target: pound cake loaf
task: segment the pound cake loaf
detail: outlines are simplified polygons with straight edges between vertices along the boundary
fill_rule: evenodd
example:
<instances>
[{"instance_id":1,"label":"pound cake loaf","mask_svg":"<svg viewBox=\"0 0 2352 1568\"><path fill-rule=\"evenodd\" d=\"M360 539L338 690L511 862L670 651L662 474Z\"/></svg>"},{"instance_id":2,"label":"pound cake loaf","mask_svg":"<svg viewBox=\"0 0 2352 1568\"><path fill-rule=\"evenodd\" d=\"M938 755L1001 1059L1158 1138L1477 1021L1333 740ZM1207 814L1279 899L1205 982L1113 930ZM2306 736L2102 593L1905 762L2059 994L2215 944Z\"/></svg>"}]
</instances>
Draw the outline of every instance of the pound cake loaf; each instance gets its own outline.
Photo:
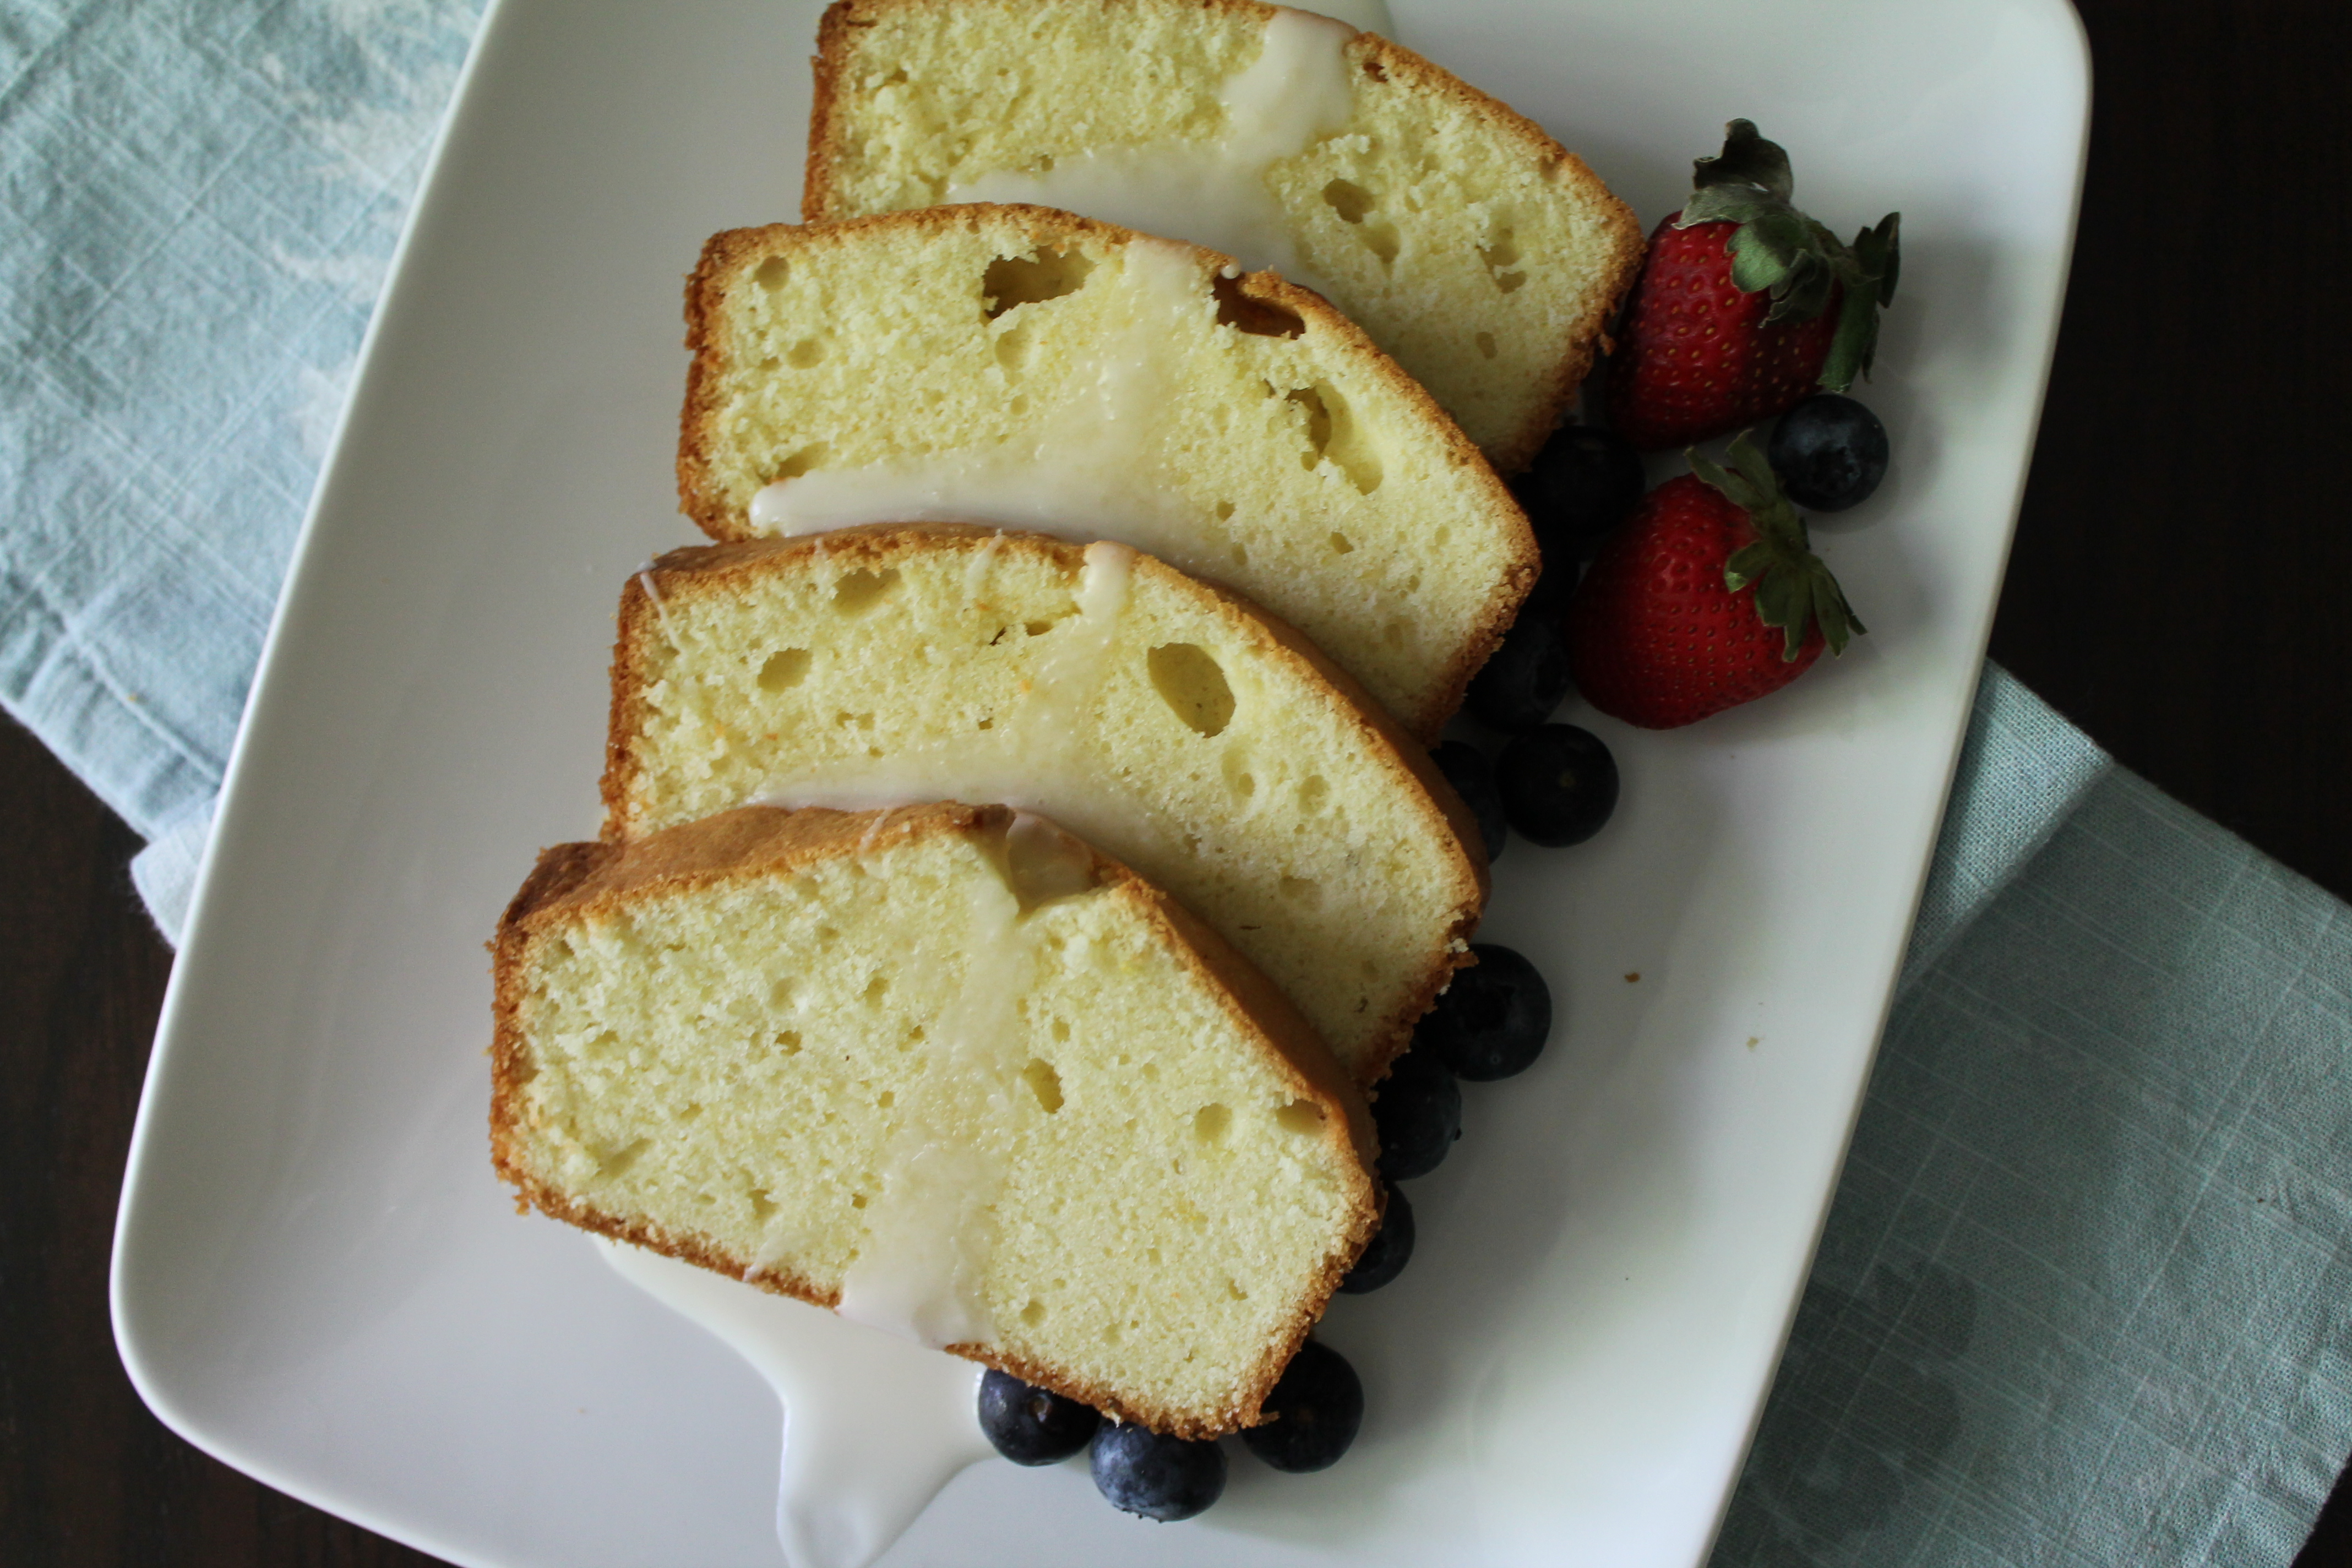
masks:
<instances>
[{"instance_id":1,"label":"pound cake loaf","mask_svg":"<svg viewBox=\"0 0 2352 1568\"><path fill-rule=\"evenodd\" d=\"M1370 1126L1360 1097L1281 994L1163 893L1044 820L999 807L937 805L866 814L746 808L624 845L573 843L547 851L499 923L491 1141L497 1170L547 1214L946 1348L1154 1429L1202 1438L1246 1426L1378 1222Z\"/></svg>"},{"instance_id":2,"label":"pound cake loaf","mask_svg":"<svg viewBox=\"0 0 2352 1568\"><path fill-rule=\"evenodd\" d=\"M832 225L732 231L712 238L688 287L690 371L678 465L683 510L721 541L883 521L957 521L1118 540L1242 591L1304 632L1423 740L1432 739L1517 612L1538 569L1534 537L1510 493L1455 426L1355 327L1318 298L1267 274L1234 275L1224 257L1045 209L981 205L921 211Z\"/></svg>"},{"instance_id":3,"label":"pound cake loaf","mask_svg":"<svg viewBox=\"0 0 2352 1568\"><path fill-rule=\"evenodd\" d=\"M1378 1079L1465 954L1487 890L1475 823L1420 747L1298 635L1241 598L1126 549L952 525L911 525L676 551L628 584L620 610L604 793L608 838L630 837L751 803L864 807L936 799L1001 802L1045 814L1150 879L1216 930L1291 998L1360 1083Z\"/></svg>"},{"instance_id":4,"label":"pound cake loaf","mask_svg":"<svg viewBox=\"0 0 2352 1568\"><path fill-rule=\"evenodd\" d=\"M1223 250L1323 292L1412 374L1507 473L1530 461L1589 369L1609 316L1637 270L1643 242L1637 220L1585 165L1531 121L1392 42L1317 16L1245 0L839 0L821 24L803 216L827 220L963 201L1024 202L1068 209Z\"/></svg>"}]
</instances>

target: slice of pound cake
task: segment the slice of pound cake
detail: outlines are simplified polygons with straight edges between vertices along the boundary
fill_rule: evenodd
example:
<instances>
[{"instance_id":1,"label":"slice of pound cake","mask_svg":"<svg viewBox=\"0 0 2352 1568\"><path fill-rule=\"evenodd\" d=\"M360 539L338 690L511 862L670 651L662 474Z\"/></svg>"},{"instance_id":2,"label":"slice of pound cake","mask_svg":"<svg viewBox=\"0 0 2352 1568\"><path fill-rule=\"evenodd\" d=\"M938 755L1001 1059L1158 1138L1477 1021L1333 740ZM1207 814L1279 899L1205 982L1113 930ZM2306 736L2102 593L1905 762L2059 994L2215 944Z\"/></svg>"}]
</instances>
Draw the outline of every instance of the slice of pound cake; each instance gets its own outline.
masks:
<instances>
[{"instance_id":1,"label":"slice of pound cake","mask_svg":"<svg viewBox=\"0 0 2352 1568\"><path fill-rule=\"evenodd\" d=\"M1202 1438L1254 1423L1260 1404L1378 1221L1370 1123L1360 1095L1280 994L1168 897L1046 822L1003 808L938 805L867 814L747 808L623 846L577 843L548 850L502 920L497 940L492 1144L497 1170L541 1211L945 1348L1160 1430Z\"/></svg>"},{"instance_id":2,"label":"slice of pound cake","mask_svg":"<svg viewBox=\"0 0 2352 1568\"><path fill-rule=\"evenodd\" d=\"M1534 538L1510 493L1453 423L1356 328L1318 298L1266 274L1234 275L1223 257L1041 208L966 206L822 226L733 231L712 238L688 288L690 371L678 465L683 510L716 539L801 533L874 521L961 521L1128 542L1196 574L1232 584L1305 632L1423 740L1433 736L1512 618L1538 570Z\"/></svg>"},{"instance_id":3,"label":"slice of pound cake","mask_svg":"<svg viewBox=\"0 0 2352 1568\"><path fill-rule=\"evenodd\" d=\"M1486 891L1475 824L1422 749L1297 634L1246 602L1121 546L924 524L676 551L627 585L620 612L606 777L607 837L629 837L751 803L866 807L938 799L1008 803L1049 816L1176 896L1284 990L1361 1083L1378 1078L1465 955Z\"/></svg>"},{"instance_id":4,"label":"slice of pound cake","mask_svg":"<svg viewBox=\"0 0 2352 1568\"><path fill-rule=\"evenodd\" d=\"M822 23L803 215L826 220L962 201L1023 202L1066 208L1218 249L1321 291L1399 361L1506 472L1530 461L1589 368L1609 315L1637 270L1643 240L1636 219L1584 164L1532 121L1394 43L1303 12L1241 0L840 0Z\"/></svg>"}]
</instances>

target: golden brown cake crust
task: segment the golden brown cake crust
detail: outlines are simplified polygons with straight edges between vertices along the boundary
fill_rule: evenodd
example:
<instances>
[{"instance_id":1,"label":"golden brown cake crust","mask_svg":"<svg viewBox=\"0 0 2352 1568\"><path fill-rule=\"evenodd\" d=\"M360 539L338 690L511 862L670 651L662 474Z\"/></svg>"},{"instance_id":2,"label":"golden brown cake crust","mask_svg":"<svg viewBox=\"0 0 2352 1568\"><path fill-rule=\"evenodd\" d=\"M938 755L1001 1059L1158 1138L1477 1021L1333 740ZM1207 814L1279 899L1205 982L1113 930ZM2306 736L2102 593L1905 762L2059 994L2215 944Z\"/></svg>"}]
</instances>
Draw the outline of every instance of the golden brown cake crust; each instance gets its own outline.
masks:
<instances>
[{"instance_id":1,"label":"golden brown cake crust","mask_svg":"<svg viewBox=\"0 0 2352 1568\"><path fill-rule=\"evenodd\" d=\"M838 1291L816 1288L804 1275L730 1255L705 1239L604 1213L534 1178L520 1151L530 1068L520 1013L531 944L569 919L613 911L649 890L678 890L780 873L935 834L1002 835L1016 815L1007 806L940 803L871 812L745 807L626 843L563 844L546 849L503 915L493 944L494 1026L490 1137L493 1168L527 1203L552 1217L827 1309L838 1307ZM1354 1221L1339 1252L1328 1257L1254 1369L1226 1420L1204 1422L1181 1412L1138 1405L1081 1376L991 1347L958 1343L949 1350L1155 1430L1205 1439L1261 1421L1261 1405L1377 1226L1386 1192L1370 1170L1378 1149L1366 1101L1309 1025L1246 961L1158 889L1111 858L1090 849L1096 882L1164 935L1168 944L1214 995L1241 1037L1258 1043L1281 1068L1291 1093L1322 1110L1327 1139L1345 1147Z\"/></svg>"},{"instance_id":2,"label":"golden brown cake crust","mask_svg":"<svg viewBox=\"0 0 2352 1568\"><path fill-rule=\"evenodd\" d=\"M722 232L710 237L686 287L687 348L691 352L677 465L681 511L709 536L720 542L755 539L749 519L720 496L706 455L715 446L722 384L732 370L721 305L735 277L757 261L803 247L855 244L860 233L902 231L978 234L1010 222L1024 245L1068 245L1082 239L1118 248L1139 237L1129 229L1053 209L1014 205L973 204L906 211L819 225L776 225ZM1242 299L1279 308L1307 322L1335 358L1386 386L1438 436L1447 464L1462 470L1484 495L1486 508L1511 534L1509 562L1419 711L1397 714L1412 735L1432 745L1462 700L1469 681L1496 648L1534 585L1542 565L1536 538L1517 499L1482 454L1429 394L1322 296L1266 271L1241 274L1230 282ZM1218 252L1183 245L1209 277L1234 264Z\"/></svg>"},{"instance_id":3,"label":"golden brown cake crust","mask_svg":"<svg viewBox=\"0 0 2352 1568\"><path fill-rule=\"evenodd\" d=\"M1605 221L1611 238L1585 316L1569 325L1536 408L1507 437L1489 444L1486 455L1500 473L1523 471L1564 417L1598 353L1607 352L1605 328L1640 269L1646 240L1638 218L1577 155L1521 112L1381 35L1360 31L1343 50L1349 68L1384 86L1450 99L1485 122L1499 142L1514 146L1546 182L1562 187ZM810 139L804 171L802 214L804 222L834 221L848 216L835 187L833 173L845 160L848 129L847 106L837 84L861 34L887 14L950 7L956 0L835 0L821 20L812 68L814 82ZM1256 0L1155 0L1265 25L1278 8ZM1138 0L1091 0L1105 8L1134 4Z\"/></svg>"},{"instance_id":4,"label":"golden brown cake crust","mask_svg":"<svg viewBox=\"0 0 2352 1568\"><path fill-rule=\"evenodd\" d=\"M607 842L626 839L636 760L629 742L646 726L647 678L638 654L657 626L658 601L693 593L697 584L719 583L733 575L788 569L819 553L855 569L882 570L915 550L987 548L1052 560L1069 574L1082 570L1084 547L1046 536L951 523L881 523L800 538L763 538L670 551L624 585L612 670L605 772L600 788L606 813L602 832ZM1355 725L1387 762L1412 778L1443 816L1431 830L1452 839L1461 877L1452 892L1462 915L1445 934L1447 955L1406 995L1381 1033L1389 1044L1364 1063L1363 1082L1375 1082L1410 1045L1412 1030L1459 969L1473 963L1466 950L1490 890L1487 863L1475 819L1423 744L1402 727L1354 679L1329 659L1304 635L1236 591L1188 575L1148 555L1136 556L1134 570L1158 578L1180 595L1198 595L1218 602L1259 633L1262 648L1303 665L1331 689Z\"/></svg>"}]
</instances>

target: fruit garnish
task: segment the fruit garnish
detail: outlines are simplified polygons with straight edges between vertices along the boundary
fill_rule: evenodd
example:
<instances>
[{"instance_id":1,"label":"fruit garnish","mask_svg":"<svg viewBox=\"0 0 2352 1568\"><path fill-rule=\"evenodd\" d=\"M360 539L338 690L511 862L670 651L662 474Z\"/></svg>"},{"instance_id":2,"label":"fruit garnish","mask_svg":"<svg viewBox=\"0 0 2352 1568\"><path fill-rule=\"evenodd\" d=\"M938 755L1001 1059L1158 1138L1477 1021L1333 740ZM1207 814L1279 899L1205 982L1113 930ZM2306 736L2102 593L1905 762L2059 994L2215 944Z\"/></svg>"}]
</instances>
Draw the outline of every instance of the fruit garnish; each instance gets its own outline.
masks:
<instances>
[{"instance_id":1,"label":"fruit garnish","mask_svg":"<svg viewBox=\"0 0 2352 1568\"><path fill-rule=\"evenodd\" d=\"M1193 1517L1213 1505L1223 1491L1228 1469L1223 1452L1213 1440L1193 1440L1156 1433L1139 1425L1105 1424L1094 1439L1089 1458L1090 1476L1105 1499L1124 1511L1168 1523Z\"/></svg>"},{"instance_id":2,"label":"fruit garnish","mask_svg":"<svg viewBox=\"0 0 2352 1568\"><path fill-rule=\"evenodd\" d=\"M1785 631L1783 661L1793 661L1811 631L1817 627L1833 656L1842 654L1852 636L1866 630L1853 612L1830 569L1811 551L1808 530L1781 489L1766 458L1746 433L1730 444L1733 469L1726 470L1695 451L1688 454L1694 475L1747 513L1758 538L1731 553L1723 567L1724 586L1735 595L1754 585L1756 610L1764 626Z\"/></svg>"},{"instance_id":3,"label":"fruit garnish","mask_svg":"<svg viewBox=\"0 0 2352 1568\"><path fill-rule=\"evenodd\" d=\"M1620 434L1598 426L1570 425L1555 431L1516 486L1543 550L1548 574L1568 571L1570 563L1584 556L1636 506L1647 484L1640 456Z\"/></svg>"},{"instance_id":4,"label":"fruit garnish","mask_svg":"<svg viewBox=\"0 0 2352 1568\"><path fill-rule=\"evenodd\" d=\"M1506 819L1490 763L1480 750L1463 741L1445 741L1433 751L1433 761L1469 810L1476 823L1488 862L1493 863L1507 842Z\"/></svg>"},{"instance_id":5,"label":"fruit garnish","mask_svg":"<svg viewBox=\"0 0 2352 1568\"><path fill-rule=\"evenodd\" d=\"M1056 1463L1086 1448L1101 1421L1097 1410L992 1368L983 1374L978 1398L979 1425L999 1454L1026 1467Z\"/></svg>"},{"instance_id":6,"label":"fruit garnish","mask_svg":"<svg viewBox=\"0 0 2352 1568\"><path fill-rule=\"evenodd\" d=\"M1693 472L1654 489L1598 557L1570 604L1565 630L1577 686L1599 710L1647 729L1677 727L1778 690L1809 668L1825 646L1837 652L1864 629L1828 568L1811 551L1806 530L1752 439L1744 434L1731 445L1728 471L1693 452Z\"/></svg>"},{"instance_id":7,"label":"fruit garnish","mask_svg":"<svg viewBox=\"0 0 2352 1568\"><path fill-rule=\"evenodd\" d=\"M1792 502L1819 512L1845 510L1868 498L1882 481L1889 462L1890 444L1885 426L1868 408L1853 398L1824 392L1800 402L1778 421L1766 453Z\"/></svg>"},{"instance_id":8,"label":"fruit garnish","mask_svg":"<svg viewBox=\"0 0 2352 1568\"><path fill-rule=\"evenodd\" d=\"M1583 842L1599 831L1612 813L1619 795L1619 772L1606 745L1585 729L1565 724L1546 724L1514 737L1505 747L1496 765L1496 781L1508 825L1524 837L1548 847L1561 847Z\"/></svg>"},{"instance_id":9,"label":"fruit garnish","mask_svg":"<svg viewBox=\"0 0 2352 1568\"><path fill-rule=\"evenodd\" d=\"M1411 1258L1416 1238L1412 1210L1402 1188L1391 1183L1385 1184L1385 1201L1380 1227L1337 1289L1343 1293L1360 1294L1379 1289L1398 1277Z\"/></svg>"},{"instance_id":10,"label":"fruit garnish","mask_svg":"<svg viewBox=\"0 0 2352 1568\"><path fill-rule=\"evenodd\" d=\"M1610 373L1611 414L1618 429L1638 449L1654 450L1685 445L1770 417L1821 387L1842 392L1874 362L1880 309L1892 301L1899 268L1899 214L1889 214L1847 244L1792 205L1793 181L1787 153L1745 120L1734 120L1720 154L1695 161L1693 195L1653 233L1650 254L1632 292Z\"/></svg>"},{"instance_id":11,"label":"fruit garnish","mask_svg":"<svg viewBox=\"0 0 2352 1568\"><path fill-rule=\"evenodd\" d=\"M1342 1458L1360 1427L1364 1408L1364 1388L1349 1363L1338 1352L1310 1337L1299 1348L1261 1407L1267 1423L1243 1430L1243 1441L1252 1453L1278 1471L1307 1474L1327 1468Z\"/></svg>"},{"instance_id":12,"label":"fruit garnish","mask_svg":"<svg viewBox=\"0 0 2352 1568\"><path fill-rule=\"evenodd\" d=\"M1380 1146L1378 1170L1390 1182L1412 1179L1436 1169L1461 1134L1461 1093L1452 1072L1433 1054L1410 1050L1394 1060L1389 1076L1373 1089L1372 1115Z\"/></svg>"},{"instance_id":13,"label":"fruit garnish","mask_svg":"<svg viewBox=\"0 0 2352 1568\"><path fill-rule=\"evenodd\" d=\"M1571 685L1565 647L1552 621L1541 616L1522 614L1468 687L1464 705L1470 716L1496 730L1516 733L1543 723L1564 699Z\"/></svg>"},{"instance_id":14,"label":"fruit garnish","mask_svg":"<svg viewBox=\"0 0 2352 1568\"><path fill-rule=\"evenodd\" d=\"M1471 949L1478 963L1457 973L1431 1012L1423 1017L1415 1031L1415 1047L1433 1050L1463 1080L1491 1081L1517 1075L1533 1063L1548 1042L1554 1016L1549 988L1534 964L1517 951L1496 944L1476 943Z\"/></svg>"}]
</instances>

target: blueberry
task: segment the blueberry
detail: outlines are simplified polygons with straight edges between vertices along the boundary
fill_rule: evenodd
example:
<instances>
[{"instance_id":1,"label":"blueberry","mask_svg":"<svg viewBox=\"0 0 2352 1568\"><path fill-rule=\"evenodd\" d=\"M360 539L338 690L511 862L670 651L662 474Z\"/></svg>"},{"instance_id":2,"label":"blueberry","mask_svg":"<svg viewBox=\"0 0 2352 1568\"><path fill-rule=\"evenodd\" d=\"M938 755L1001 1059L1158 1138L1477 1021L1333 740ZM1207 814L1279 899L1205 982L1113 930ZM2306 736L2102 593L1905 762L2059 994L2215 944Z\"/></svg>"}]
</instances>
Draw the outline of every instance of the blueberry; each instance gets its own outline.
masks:
<instances>
[{"instance_id":1,"label":"blueberry","mask_svg":"<svg viewBox=\"0 0 2352 1568\"><path fill-rule=\"evenodd\" d=\"M1402 1189L1389 1184L1381 1225L1338 1289L1342 1292L1355 1294L1367 1293L1391 1282L1402 1270L1412 1254L1415 1237L1412 1211Z\"/></svg>"},{"instance_id":2,"label":"blueberry","mask_svg":"<svg viewBox=\"0 0 2352 1568\"><path fill-rule=\"evenodd\" d=\"M1538 454L1518 488L1549 560L1570 561L1590 554L1598 542L1625 518L1645 492L1645 476L1642 460L1632 446L1615 432L1591 426L1568 426L1556 432Z\"/></svg>"},{"instance_id":3,"label":"blueberry","mask_svg":"<svg viewBox=\"0 0 2352 1568\"><path fill-rule=\"evenodd\" d=\"M1544 723L1573 685L1566 645L1550 617L1522 613L1490 658L1469 684L1465 703L1472 716L1493 728L1515 732Z\"/></svg>"},{"instance_id":4,"label":"blueberry","mask_svg":"<svg viewBox=\"0 0 2352 1568\"><path fill-rule=\"evenodd\" d=\"M1038 1466L1057 1462L1083 1449L1094 1436L1100 1418L1095 1409L992 1368L983 1374L978 1399L979 1421L983 1432L1001 1455L1021 1465Z\"/></svg>"},{"instance_id":5,"label":"blueberry","mask_svg":"<svg viewBox=\"0 0 2352 1568\"><path fill-rule=\"evenodd\" d=\"M1294 1474L1327 1469L1342 1457L1360 1430L1364 1408L1362 1384L1348 1361L1337 1352L1311 1339L1303 1343L1262 1405L1269 1423L1244 1429L1243 1438L1249 1450L1276 1469Z\"/></svg>"},{"instance_id":6,"label":"blueberry","mask_svg":"<svg viewBox=\"0 0 2352 1568\"><path fill-rule=\"evenodd\" d=\"M1498 858L1507 841L1506 821L1501 796L1496 790L1491 766L1482 752L1465 742L1447 741L1437 747L1432 755L1434 763L1473 815L1489 862Z\"/></svg>"},{"instance_id":7,"label":"blueberry","mask_svg":"<svg viewBox=\"0 0 2352 1568\"><path fill-rule=\"evenodd\" d=\"M1495 783L1509 826L1542 847L1565 847L1588 840L1606 823L1617 802L1620 778L1612 753L1597 737L1580 727L1553 723L1516 735L1505 747L1495 768Z\"/></svg>"},{"instance_id":8,"label":"blueberry","mask_svg":"<svg viewBox=\"0 0 2352 1568\"><path fill-rule=\"evenodd\" d=\"M1472 946L1478 964L1456 973L1452 984L1415 1028L1414 1048L1433 1051L1460 1079L1487 1082L1513 1076L1529 1067L1545 1047L1553 1016L1549 990L1538 969L1521 954L1503 946L1482 943Z\"/></svg>"},{"instance_id":9,"label":"blueberry","mask_svg":"<svg viewBox=\"0 0 2352 1568\"><path fill-rule=\"evenodd\" d=\"M1122 1510L1167 1523L1194 1517L1216 1502L1223 1490L1227 1472L1226 1457L1215 1442L1189 1440L1156 1433L1139 1425L1106 1425L1096 1436L1090 1458L1091 1476L1103 1497Z\"/></svg>"},{"instance_id":10,"label":"blueberry","mask_svg":"<svg viewBox=\"0 0 2352 1568\"><path fill-rule=\"evenodd\" d=\"M1377 1169L1391 1182L1423 1175L1440 1164L1461 1131L1461 1094L1453 1074L1435 1056L1409 1050L1393 1063L1390 1076L1377 1086L1371 1110L1381 1147Z\"/></svg>"},{"instance_id":11,"label":"blueberry","mask_svg":"<svg viewBox=\"0 0 2352 1568\"><path fill-rule=\"evenodd\" d=\"M1534 618L1555 620L1564 613L1579 580L1579 566L1573 559L1555 553L1545 558L1538 579L1520 606L1520 620Z\"/></svg>"},{"instance_id":12,"label":"blueberry","mask_svg":"<svg viewBox=\"0 0 2352 1568\"><path fill-rule=\"evenodd\" d=\"M1890 443L1885 426L1868 408L1852 398L1827 393L1812 395L1790 408L1781 418L1771 437L1767 457L1790 500L1800 506L1819 511L1841 511L1861 502L1874 491L1885 474L1890 456Z\"/></svg>"}]
</instances>

